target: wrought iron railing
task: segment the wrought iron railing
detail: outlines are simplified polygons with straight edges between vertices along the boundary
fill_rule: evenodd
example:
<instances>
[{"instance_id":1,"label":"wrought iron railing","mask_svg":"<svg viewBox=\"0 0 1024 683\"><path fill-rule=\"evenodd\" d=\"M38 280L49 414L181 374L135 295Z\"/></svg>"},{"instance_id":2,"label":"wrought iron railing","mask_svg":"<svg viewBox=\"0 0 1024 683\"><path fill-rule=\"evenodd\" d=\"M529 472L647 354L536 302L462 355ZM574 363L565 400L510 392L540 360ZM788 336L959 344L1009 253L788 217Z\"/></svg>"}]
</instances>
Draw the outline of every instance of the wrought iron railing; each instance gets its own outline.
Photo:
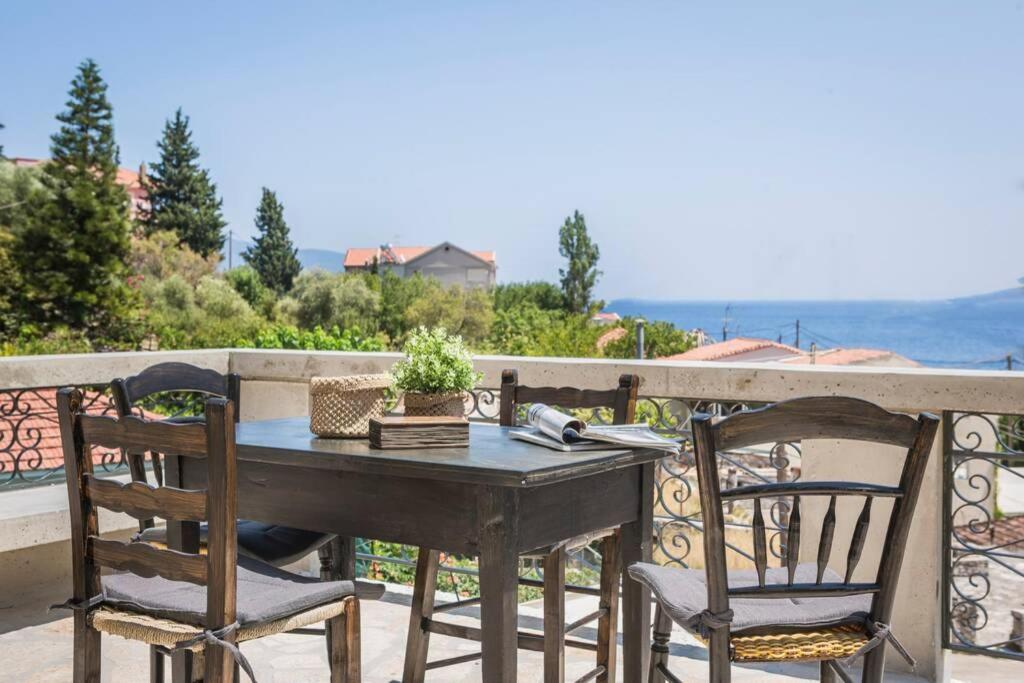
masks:
<instances>
[{"instance_id":1,"label":"wrought iron railing","mask_svg":"<svg viewBox=\"0 0 1024 683\"><path fill-rule=\"evenodd\" d=\"M37 387L20 389L0 389L0 491L29 486L64 482L63 458L56 407L56 388ZM108 414L115 412L107 385L83 386L84 408L89 413ZM115 475L127 472L127 466L121 453L98 449L94 454L94 463L97 473Z\"/></svg>"},{"instance_id":2,"label":"wrought iron railing","mask_svg":"<svg viewBox=\"0 0 1024 683\"><path fill-rule=\"evenodd\" d=\"M943 566L943 620L944 646L952 649L1024 660L1024 605L1019 598L1024 574L1024 514L1009 514L1000 509L1000 487L1008 493L1018 492L1018 499L1024 494L1024 416L997 416L974 413L946 412L943 423L944 484L943 527L945 559Z\"/></svg>"}]
</instances>

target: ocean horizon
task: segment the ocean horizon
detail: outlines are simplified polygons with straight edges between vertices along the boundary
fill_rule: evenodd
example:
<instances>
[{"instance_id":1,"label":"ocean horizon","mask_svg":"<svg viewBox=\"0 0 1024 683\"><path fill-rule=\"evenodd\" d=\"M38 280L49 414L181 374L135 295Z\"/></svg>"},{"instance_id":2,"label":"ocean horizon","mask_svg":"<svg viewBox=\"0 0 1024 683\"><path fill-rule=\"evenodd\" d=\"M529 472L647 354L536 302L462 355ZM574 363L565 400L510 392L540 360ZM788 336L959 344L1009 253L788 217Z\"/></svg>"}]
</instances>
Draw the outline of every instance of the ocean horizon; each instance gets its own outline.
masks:
<instances>
[{"instance_id":1,"label":"ocean horizon","mask_svg":"<svg viewBox=\"0 0 1024 683\"><path fill-rule=\"evenodd\" d=\"M1014 370L1024 370L1024 286L983 295L944 300L760 300L734 301L630 299L611 300L604 309L625 316L639 316L651 321L663 320L689 330L700 329L716 340L722 340L723 328L728 337L761 337L796 345L796 321L800 321L799 347L807 350L812 342L820 349L839 347L881 349L896 352L925 366L973 369L1006 369L1009 356Z\"/></svg>"}]
</instances>

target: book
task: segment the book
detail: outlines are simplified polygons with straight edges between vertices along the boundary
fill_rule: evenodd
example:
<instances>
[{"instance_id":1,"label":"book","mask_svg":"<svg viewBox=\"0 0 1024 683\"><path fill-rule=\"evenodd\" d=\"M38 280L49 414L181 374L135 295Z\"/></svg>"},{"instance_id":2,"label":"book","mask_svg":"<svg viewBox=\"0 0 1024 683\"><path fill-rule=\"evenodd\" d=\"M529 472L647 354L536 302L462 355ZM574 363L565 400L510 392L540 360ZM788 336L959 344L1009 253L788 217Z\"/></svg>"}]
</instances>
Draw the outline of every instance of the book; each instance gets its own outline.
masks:
<instances>
[{"instance_id":1,"label":"book","mask_svg":"<svg viewBox=\"0 0 1024 683\"><path fill-rule=\"evenodd\" d=\"M671 439L656 433L647 424L615 425L589 425L584 421L543 404L533 404L527 412L527 426L510 430L511 437L566 452L607 449L611 446L655 449L678 455L682 449L682 440Z\"/></svg>"},{"instance_id":2,"label":"book","mask_svg":"<svg viewBox=\"0 0 1024 683\"><path fill-rule=\"evenodd\" d=\"M469 447L469 422L463 418L420 416L398 416L395 417L371 418L369 425L369 441L371 447L379 449L412 449Z\"/></svg>"}]
</instances>

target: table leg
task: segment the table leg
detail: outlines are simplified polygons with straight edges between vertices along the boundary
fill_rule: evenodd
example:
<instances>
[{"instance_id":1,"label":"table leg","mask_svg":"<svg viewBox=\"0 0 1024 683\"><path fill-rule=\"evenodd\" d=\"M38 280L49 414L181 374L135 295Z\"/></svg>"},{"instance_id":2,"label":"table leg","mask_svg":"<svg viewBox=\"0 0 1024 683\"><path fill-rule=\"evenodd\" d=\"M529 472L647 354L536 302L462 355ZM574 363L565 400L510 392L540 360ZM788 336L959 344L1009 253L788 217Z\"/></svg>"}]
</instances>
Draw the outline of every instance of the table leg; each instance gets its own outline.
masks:
<instances>
[{"instance_id":1,"label":"table leg","mask_svg":"<svg viewBox=\"0 0 1024 683\"><path fill-rule=\"evenodd\" d=\"M519 493L513 489L482 487L478 499L479 530L482 649L482 678L489 683L514 683L517 679L517 649L518 641L517 626Z\"/></svg>"},{"instance_id":2,"label":"table leg","mask_svg":"<svg viewBox=\"0 0 1024 683\"><path fill-rule=\"evenodd\" d=\"M635 562L650 562L652 557L654 476L654 462L642 465L639 495L639 515L637 520L622 526L621 534L623 579L622 585L623 663L623 681L642 681L646 672L650 648L650 591L642 584L630 578L626 569Z\"/></svg>"}]
</instances>

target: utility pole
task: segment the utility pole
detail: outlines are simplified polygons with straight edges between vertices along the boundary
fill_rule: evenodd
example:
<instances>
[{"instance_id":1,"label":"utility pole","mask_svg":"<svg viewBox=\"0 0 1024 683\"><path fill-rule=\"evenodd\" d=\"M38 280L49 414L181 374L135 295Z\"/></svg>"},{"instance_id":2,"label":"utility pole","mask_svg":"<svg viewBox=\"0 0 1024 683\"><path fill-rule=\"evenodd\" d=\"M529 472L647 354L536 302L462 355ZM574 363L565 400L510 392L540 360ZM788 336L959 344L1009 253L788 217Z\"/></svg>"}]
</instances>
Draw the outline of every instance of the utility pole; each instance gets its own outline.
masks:
<instances>
[{"instance_id":1,"label":"utility pole","mask_svg":"<svg viewBox=\"0 0 1024 683\"><path fill-rule=\"evenodd\" d=\"M724 315L723 319L722 336L722 342L726 341L728 337L728 324L730 320L729 314L731 309L731 304L727 304Z\"/></svg>"},{"instance_id":2,"label":"utility pole","mask_svg":"<svg viewBox=\"0 0 1024 683\"><path fill-rule=\"evenodd\" d=\"M645 320L639 318L636 322L636 358L642 360L644 359L645 353Z\"/></svg>"},{"instance_id":3,"label":"utility pole","mask_svg":"<svg viewBox=\"0 0 1024 683\"><path fill-rule=\"evenodd\" d=\"M800 347L800 321L798 318L796 321L796 326L795 347L799 349Z\"/></svg>"},{"instance_id":4,"label":"utility pole","mask_svg":"<svg viewBox=\"0 0 1024 683\"><path fill-rule=\"evenodd\" d=\"M1012 354L1007 354L1006 358L1007 370L1012 371L1013 369L1013 358Z\"/></svg>"}]
</instances>

